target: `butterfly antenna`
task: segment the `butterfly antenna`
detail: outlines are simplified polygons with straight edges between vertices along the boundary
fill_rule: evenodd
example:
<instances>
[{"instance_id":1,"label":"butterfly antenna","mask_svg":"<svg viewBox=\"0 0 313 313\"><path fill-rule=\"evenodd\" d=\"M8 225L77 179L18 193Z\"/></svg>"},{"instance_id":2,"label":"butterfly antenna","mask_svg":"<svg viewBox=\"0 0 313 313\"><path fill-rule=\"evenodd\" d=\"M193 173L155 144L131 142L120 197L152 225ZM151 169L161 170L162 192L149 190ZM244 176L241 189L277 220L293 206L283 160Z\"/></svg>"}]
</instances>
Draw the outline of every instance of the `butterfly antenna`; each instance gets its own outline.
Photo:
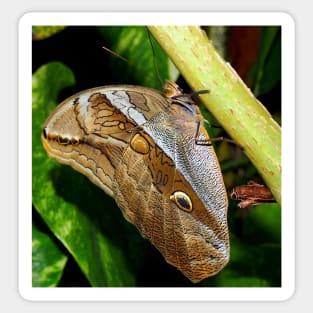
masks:
<instances>
[{"instance_id":1,"label":"butterfly antenna","mask_svg":"<svg viewBox=\"0 0 313 313\"><path fill-rule=\"evenodd\" d=\"M124 61L129 64L131 63L125 58L119 54L104 46L102 48L106 51L112 54L118 58Z\"/></svg>"},{"instance_id":2,"label":"butterfly antenna","mask_svg":"<svg viewBox=\"0 0 313 313\"><path fill-rule=\"evenodd\" d=\"M158 78L161 85L162 87L163 85L163 81L157 64L156 60L156 56L154 47L153 42L151 35L151 34L147 28L147 31L148 37L151 47L153 56L153 60L154 68Z\"/></svg>"}]
</instances>

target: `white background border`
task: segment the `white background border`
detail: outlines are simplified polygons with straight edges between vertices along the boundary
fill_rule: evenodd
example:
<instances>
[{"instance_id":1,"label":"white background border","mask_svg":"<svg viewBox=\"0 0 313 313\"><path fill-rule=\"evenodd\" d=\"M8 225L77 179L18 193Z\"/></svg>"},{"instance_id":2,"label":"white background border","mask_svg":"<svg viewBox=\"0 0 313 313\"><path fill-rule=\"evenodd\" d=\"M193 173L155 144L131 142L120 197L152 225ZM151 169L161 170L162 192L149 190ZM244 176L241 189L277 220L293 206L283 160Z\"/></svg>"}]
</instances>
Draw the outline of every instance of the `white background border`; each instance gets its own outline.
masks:
<instances>
[{"instance_id":1,"label":"white background border","mask_svg":"<svg viewBox=\"0 0 313 313\"><path fill-rule=\"evenodd\" d=\"M293 19L289 15L281 13L30 13L22 17L19 24L19 151L19 273L19 289L22 296L30 300L127 300L131 301L144 300L204 300L286 300L293 294L295 283L295 258L294 251L295 235L294 228L295 224L294 189L295 177L294 173L295 127L294 121L295 109L295 32ZM282 147L283 159L283 182L282 247L282 288L61 288L31 288L31 209L24 205L31 203L31 39L31 25L38 25L157 25L177 25L208 24L208 20L210 25L282 25L282 97L283 143Z\"/></svg>"}]
</instances>

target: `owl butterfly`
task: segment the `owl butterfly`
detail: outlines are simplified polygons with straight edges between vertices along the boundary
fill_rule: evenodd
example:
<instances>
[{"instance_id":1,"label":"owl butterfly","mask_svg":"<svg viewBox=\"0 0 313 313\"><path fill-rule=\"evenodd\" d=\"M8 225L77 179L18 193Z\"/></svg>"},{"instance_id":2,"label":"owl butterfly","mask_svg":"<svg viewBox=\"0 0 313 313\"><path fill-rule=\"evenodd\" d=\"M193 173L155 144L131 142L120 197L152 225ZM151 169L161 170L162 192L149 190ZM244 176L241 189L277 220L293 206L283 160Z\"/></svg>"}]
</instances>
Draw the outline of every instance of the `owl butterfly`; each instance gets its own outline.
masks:
<instances>
[{"instance_id":1,"label":"owl butterfly","mask_svg":"<svg viewBox=\"0 0 313 313\"><path fill-rule=\"evenodd\" d=\"M229 257L229 243L227 221L227 197L218 161L212 146L204 143L210 142L208 135L202 124L202 117L198 108L188 96L183 94L179 87L173 82L167 82L163 93L156 90L143 87L125 85L100 87L83 91L63 101L52 113L46 122L42 134L42 143L49 156L72 167L86 176L94 183L115 199L125 218L137 227L142 236L150 241L161 253L168 263L176 267L194 283L217 273L227 264Z\"/></svg>"}]
</instances>

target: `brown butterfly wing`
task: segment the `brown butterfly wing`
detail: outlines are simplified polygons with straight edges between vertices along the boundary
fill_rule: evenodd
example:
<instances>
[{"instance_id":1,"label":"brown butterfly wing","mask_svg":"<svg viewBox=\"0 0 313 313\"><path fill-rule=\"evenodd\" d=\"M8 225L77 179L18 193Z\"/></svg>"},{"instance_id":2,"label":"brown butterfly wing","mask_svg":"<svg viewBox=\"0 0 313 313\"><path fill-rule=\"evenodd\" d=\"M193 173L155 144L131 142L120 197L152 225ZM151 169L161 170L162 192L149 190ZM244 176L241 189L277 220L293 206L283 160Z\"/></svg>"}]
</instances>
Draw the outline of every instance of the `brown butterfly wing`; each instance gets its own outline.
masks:
<instances>
[{"instance_id":1,"label":"brown butterfly wing","mask_svg":"<svg viewBox=\"0 0 313 313\"><path fill-rule=\"evenodd\" d=\"M205 158L202 151L194 153L199 148L190 143L194 138L194 132L183 132L196 124L192 115L189 121L178 106L172 106L177 109L172 111L168 100L158 92L150 89L127 86L122 91L120 86L109 86L85 91L66 100L52 113L45 125L42 137L43 144L49 155L61 162L69 165L86 176L115 199L127 220L134 224L145 238L149 239L159 250L168 262L180 269L190 280L196 282L219 271L228 261L228 237L224 235L224 229L220 230L219 223L225 225L224 213L217 219L215 203L203 203L209 198L200 199L198 190L199 177L193 177L194 174L201 176L205 167L212 164L205 161L200 171L195 164ZM213 188L207 185L211 183L210 179L205 179L205 187L212 191L209 199L223 195L219 191L214 195L215 185L220 185L219 173L217 183L213 181ZM216 203L224 211L224 204ZM193 180L197 181L196 187L192 187ZM201 194L206 189L200 189Z\"/></svg>"}]
</instances>

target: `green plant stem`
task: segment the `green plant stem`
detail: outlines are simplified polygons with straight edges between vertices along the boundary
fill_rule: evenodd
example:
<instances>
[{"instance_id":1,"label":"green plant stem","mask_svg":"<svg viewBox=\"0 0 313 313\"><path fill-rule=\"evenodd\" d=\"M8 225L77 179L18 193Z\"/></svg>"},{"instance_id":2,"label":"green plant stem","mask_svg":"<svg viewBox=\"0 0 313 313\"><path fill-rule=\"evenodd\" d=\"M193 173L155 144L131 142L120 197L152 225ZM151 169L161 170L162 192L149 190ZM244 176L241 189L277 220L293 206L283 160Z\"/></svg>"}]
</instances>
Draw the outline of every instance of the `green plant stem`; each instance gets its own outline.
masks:
<instances>
[{"instance_id":1,"label":"green plant stem","mask_svg":"<svg viewBox=\"0 0 313 313\"><path fill-rule=\"evenodd\" d=\"M204 104L234 140L241 144L246 154L255 166L272 192L277 202L281 203L281 130L279 126L260 102L254 96L230 65L223 60L216 51L204 32L199 27L191 26L149 26L149 30L158 41L180 71L193 90L209 90L209 93L201 95L201 100Z\"/></svg>"}]
</instances>

